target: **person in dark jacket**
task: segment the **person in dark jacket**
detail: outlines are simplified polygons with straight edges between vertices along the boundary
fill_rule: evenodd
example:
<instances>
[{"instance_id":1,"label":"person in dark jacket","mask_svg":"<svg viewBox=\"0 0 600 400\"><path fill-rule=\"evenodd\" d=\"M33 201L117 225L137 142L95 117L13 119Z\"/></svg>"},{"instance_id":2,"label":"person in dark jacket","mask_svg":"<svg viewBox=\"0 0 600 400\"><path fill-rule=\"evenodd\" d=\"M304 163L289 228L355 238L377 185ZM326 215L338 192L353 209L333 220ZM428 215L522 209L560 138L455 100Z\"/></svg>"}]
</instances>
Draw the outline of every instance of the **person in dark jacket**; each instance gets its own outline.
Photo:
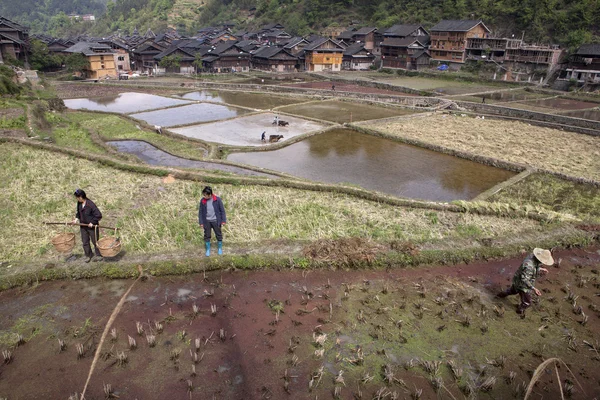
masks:
<instances>
[{"instance_id":1,"label":"person in dark jacket","mask_svg":"<svg viewBox=\"0 0 600 400\"><path fill-rule=\"evenodd\" d=\"M206 253L206 257L210 256L211 244L211 229L214 230L217 241L219 255L223 255L222 244L223 237L221 228L226 222L226 214L222 200L217 196L213 194L212 188L210 186L206 186L202 192L203 197L200 202L199 209L199 224L204 230L204 237Z\"/></svg>"},{"instance_id":2,"label":"person in dark jacket","mask_svg":"<svg viewBox=\"0 0 600 400\"><path fill-rule=\"evenodd\" d=\"M99 238L99 232L97 226L102 218L101 212L93 202L87 198L85 191L81 189L77 189L74 193L77 200L76 216L72 223L73 224L79 223L83 224L87 224L87 226L80 226L80 232L84 251L87 258L86 263L90 262L94 256L91 249L90 240L94 246L96 258L97 262L103 259L97 246L97 241Z\"/></svg>"},{"instance_id":3,"label":"person in dark jacket","mask_svg":"<svg viewBox=\"0 0 600 400\"><path fill-rule=\"evenodd\" d=\"M541 265L550 266L554 264L554 260L550 251L545 249L538 248L534 248L533 252L527 256L514 274L511 287L497 295L502 298L512 295L519 294L520 298L520 303L517 309L517 313L524 315L525 309L531 305L531 292L533 291L537 296L541 296L541 291L534 286L536 278L540 275L549 272L546 268L541 267Z\"/></svg>"}]
</instances>

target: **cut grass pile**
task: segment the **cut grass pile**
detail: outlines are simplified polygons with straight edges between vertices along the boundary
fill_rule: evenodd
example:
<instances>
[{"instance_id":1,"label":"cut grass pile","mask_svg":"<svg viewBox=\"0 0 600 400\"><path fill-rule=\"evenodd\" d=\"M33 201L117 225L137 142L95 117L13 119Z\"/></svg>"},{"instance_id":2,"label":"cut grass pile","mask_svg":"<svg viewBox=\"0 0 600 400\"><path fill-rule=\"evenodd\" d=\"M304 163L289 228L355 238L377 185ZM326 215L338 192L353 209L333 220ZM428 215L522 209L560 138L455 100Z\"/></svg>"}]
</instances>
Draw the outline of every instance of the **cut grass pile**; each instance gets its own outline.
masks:
<instances>
[{"instance_id":1,"label":"cut grass pile","mask_svg":"<svg viewBox=\"0 0 600 400\"><path fill-rule=\"evenodd\" d=\"M51 249L50 238L63 229L71 230L76 228L45 228L40 224L44 221L69 221L74 217L75 203L72 193L76 187L83 188L104 213L103 224L109 226L119 225L126 250L131 254L142 253L157 253L201 246L203 239L197 221L198 201L204 184L184 181L166 184L158 177L122 172L89 161L6 143L0 147L0 260L14 260L38 257ZM522 237L540 232L545 228L535 221L396 207L356 199L348 195L310 192L292 189L229 185L219 185L214 191L223 198L228 214L228 223L225 228L226 242L255 242L276 239L311 240L333 238L356 237L379 240L401 240L415 243L438 242L454 239L474 240L482 238ZM80 250L79 238L76 250Z\"/></svg>"},{"instance_id":2,"label":"cut grass pile","mask_svg":"<svg viewBox=\"0 0 600 400\"><path fill-rule=\"evenodd\" d=\"M530 204L557 212L566 212L575 215L583 220L597 223L600 222L600 189L591 185L578 184L545 174L533 174L521 181L504 189L487 200L492 202L524 204Z\"/></svg>"},{"instance_id":3,"label":"cut grass pile","mask_svg":"<svg viewBox=\"0 0 600 400\"><path fill-rule=\"evenodd\" d=\"M436 114L425 119L405 119L392 122L388 121L363 125L363 126L397 136L420 141L464 152L527 165L532 167L589 179L600 180L600 137L595 137L553 129L534 126L525 123L491 119L479 119L443 114Z\"/></svg>"},{"instance_id":4,"label":"cut grass pile","mask_svg":"<svg viewBox=\"0 0 600 400\"><path fill-rule=\"evenodd\" d=\"M179 140L164 136L145 130L138 128L134 122L115 115L83 112L70 112L63 115L72 122L77 123L87 130L93 130L105 140L125 139L146 141L163 150L174 155L190 159L202 159L205 149L199 144L195 144L189 141Z\"/></svg>"}]
</instances>

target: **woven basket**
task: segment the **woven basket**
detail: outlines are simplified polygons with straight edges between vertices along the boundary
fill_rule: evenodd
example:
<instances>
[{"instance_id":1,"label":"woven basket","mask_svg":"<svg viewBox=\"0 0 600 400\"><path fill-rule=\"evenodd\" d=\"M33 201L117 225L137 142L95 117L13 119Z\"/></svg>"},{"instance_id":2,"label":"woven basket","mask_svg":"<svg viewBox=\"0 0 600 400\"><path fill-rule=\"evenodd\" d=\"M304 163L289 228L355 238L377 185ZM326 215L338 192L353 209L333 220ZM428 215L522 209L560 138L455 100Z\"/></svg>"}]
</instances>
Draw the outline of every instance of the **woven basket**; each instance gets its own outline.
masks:
<instances>
[{"instance_id":1,"label":"woven basket","mask_svg":"<svg viewBox=\"0 0 600 400\"><path fill-rule=\"evenodd\" d=\"M75 243L75 234L70 232L64 232L57 235L51 239L51 242L57 251L61 253L68 253L72 251L74 247Z\"/></svg>"},{"instance_id":2,"label":"woven basket","mask_svg":"<svg viewBox=\"0 0 600 400\"><path fill-rule=\"evenodd\" d=\"M116 237L108 236L102 238L97 241L97 247L103 257L114 257L120 253L122 245L120 238ZM115 229L115 236L117 232L117 229Z\"/></svg>"}]
</instances>

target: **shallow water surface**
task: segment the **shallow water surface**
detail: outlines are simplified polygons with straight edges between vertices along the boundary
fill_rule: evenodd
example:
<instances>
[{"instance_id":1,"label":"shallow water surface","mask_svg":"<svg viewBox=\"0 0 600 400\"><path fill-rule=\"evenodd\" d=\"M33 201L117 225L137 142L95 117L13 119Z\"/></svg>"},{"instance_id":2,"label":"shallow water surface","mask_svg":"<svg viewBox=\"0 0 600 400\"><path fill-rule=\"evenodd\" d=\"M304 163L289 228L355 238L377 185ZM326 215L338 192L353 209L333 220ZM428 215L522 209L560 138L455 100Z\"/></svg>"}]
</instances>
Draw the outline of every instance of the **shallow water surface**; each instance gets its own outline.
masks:
<instances>
[{"instance_id":1,"label":"shallow water surface","mask_svg":"<svg viewBox=\"0 0 600 400\"><path fill-rule=\"evenodd\" d=\"M424 149L344 129L339 129L310 137L303 141L278 150L267 152L233 153L228 156L229 160L279 171L311 180L332 183L347 183L398 196L437 201L450 201L460 199L471 199L484 191L513 176L512 172Z\"/></svg>"},{"instance_id":2,"label":"shallow water surface","mask_svg":"<svg viewBox=\"0 0 600 400\"><path fill-rule=\"evenodd\" d=\"M206 103L194 104L135 114L131 114L131 117L145 121L150 124L168 127L178 125L183 125L213 121L231 118L251 112L244 109L221 105Z\"/></svg>"},{"instance_id":3,"label":"shallow water surface","mask_svg":"<svg viewBox=\"0 0 600 400\"><path fill-rule=\"evenodd\" d=\"M150 94L129 92L127 93L121 93L117 95L99 98L90 98L68 99L64 100L65 105L69 108L74 109L86 109L96 111L114 112L123 114L140 111L179 105L189 104L189 101L164 97Z\"/></svg>"},{"instance_id":4,"label":"shallow water surface","mask_svg":"<svg viewBox=\"0 0 600 400\"><path fill-rule=\"evenodd\" d=\"M201 169L216 170L243 175L254 176L264 176L274 178L278 177L275 175L258 172L248 169L216 163L193 160L186 159L175 156L165 152L146 142L133 140L126 140L122 141L111 141L107 143L121 152L132 154L136 156L145 162L151 165L155 165Z\"/></svg>"},{"instance_id":5,"label":"shallow water surface","mask_svg":"<svg viewBox=\"0 0 600 400\"><path fill-rule=\"evenodd\" d=\"M586 119L591 120L600 121L600 109L593 109L591 110L584 110L574 111L567 113L561 115L572 117Z\"/></svg>"},{"instance_id":6,"label":"shallow water surface","mask_svg":"<svg viewBox=\"0 0 600 400\"><path fill-rule=\"evenodd\" d=\"M570 110L579 110L593 108L599 105L594 103L576 100L560 98L553 98L551 99L547 99L531 100L523 102L525 104L529 104L534 105L540 107L545 107L557 109Z\"/></svg>"},{"instance_id":7,"label":"shallow water surface","mask_svg":"<svg viewBox=\"0 0 600 400\"><path fill-rule=\"evenodd\" d=\"M182 96L183 99L202 101L209 101L229 104L258 109L270 109L279 106L298 103L307 100L301 97L294 99L290 97L266 95L262 94L238 92L214 91L203 90L195 92L188 93Z\"/></svg>"}]
</instances>

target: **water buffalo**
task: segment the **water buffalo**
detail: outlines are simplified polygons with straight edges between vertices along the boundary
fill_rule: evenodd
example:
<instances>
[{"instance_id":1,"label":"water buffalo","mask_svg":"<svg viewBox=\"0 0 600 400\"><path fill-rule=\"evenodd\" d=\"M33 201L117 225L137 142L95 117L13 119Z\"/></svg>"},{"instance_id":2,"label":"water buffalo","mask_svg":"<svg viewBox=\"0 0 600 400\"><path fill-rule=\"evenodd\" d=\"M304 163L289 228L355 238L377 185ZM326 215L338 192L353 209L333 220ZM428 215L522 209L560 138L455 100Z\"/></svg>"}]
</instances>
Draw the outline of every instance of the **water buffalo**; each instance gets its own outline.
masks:
<instances>
[{"instance_id":1,"label":"water buffalo","mask_svg":"<svg viewBox=\"0 0 600 400\"><path fill-rule=\"evenodd\" d=\"M285 126L289 125L289 122L283 120L279 120L278 122L278 126Z\"/></svg>"},{"instance_id":2,"label":"water buffalo","mask_svg":"<svg viewBox=\"0 0 600 400\"><path fill-rule=\"evenodd\" d=\"M270 135L269 138L269 143L275 143L282 139L283 139L283 135Z\"/></svg>"}]
</instances>

